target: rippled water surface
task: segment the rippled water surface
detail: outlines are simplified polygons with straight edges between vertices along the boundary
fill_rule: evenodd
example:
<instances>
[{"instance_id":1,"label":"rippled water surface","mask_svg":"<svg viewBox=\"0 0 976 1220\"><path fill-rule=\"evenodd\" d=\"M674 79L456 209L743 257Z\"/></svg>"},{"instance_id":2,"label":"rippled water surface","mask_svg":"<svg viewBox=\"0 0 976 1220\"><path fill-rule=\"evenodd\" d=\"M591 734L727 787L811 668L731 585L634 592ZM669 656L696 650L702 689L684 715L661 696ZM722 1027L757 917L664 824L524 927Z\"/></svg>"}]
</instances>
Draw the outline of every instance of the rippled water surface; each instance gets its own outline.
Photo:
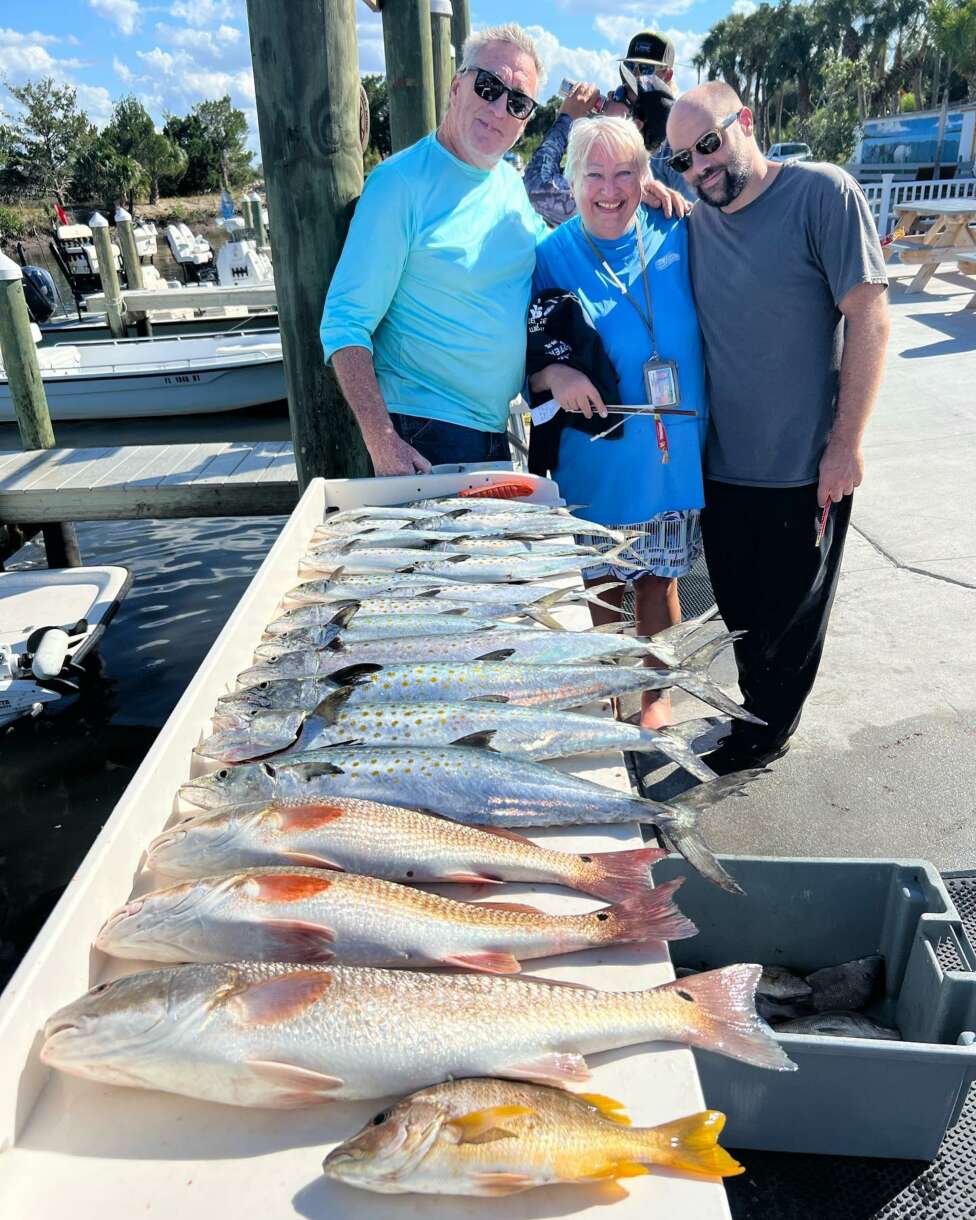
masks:
<instances>
[{"instance_id":1,"label":"rippled water surface","mask_svg":"<svg viewBox=\"0 0 976 1220\"><path fill-rule=\"evenodd\" d=\"M133 577L131 589L86 665L89 677L81 696L62 699L35 721L22 720L0 734L0 986L6 981L80 863L285 522L284 518L224 518L177 521L92 522L76 526L84 563L127 566ZM45 567L42 546L28 545L7 567Z\"/></svg>"}]
</instances>

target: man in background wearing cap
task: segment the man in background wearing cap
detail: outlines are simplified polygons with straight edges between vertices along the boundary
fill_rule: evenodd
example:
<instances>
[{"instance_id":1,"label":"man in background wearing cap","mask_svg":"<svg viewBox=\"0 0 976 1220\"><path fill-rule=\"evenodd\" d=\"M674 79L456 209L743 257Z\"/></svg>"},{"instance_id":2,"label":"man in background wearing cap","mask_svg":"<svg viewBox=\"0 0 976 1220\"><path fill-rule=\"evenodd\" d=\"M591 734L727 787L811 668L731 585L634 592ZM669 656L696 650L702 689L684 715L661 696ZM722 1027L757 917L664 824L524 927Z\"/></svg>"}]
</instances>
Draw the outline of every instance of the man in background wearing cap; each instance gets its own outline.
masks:
<instances>
[{"instance_id":1,"label":"man in background wearing cap","mask_svg":"<svg viewBox=\"0 0 976 1220\"><path fill-rule=\"evenodd\" d=\"M642 129L649 152L664 140L668 109L673 99L670 85L674 55L673 45L663 36L644 32L631 39L627 56L620 65L621 84L608 99L601 114L634 119ZM576 205L568 182L561 171L572 124L576 119L589 116L602 94L596 84L576 83L565 99L554 123L526 167L523 178L526 190L535 209L553 228L576 214ZM665 186L690 202L695 196L681 176L670 169L665 156L655 155L649 159L655 184L644 197L651 206L662 206L670 217L674 200L659 189ZM671 152L664 146L659 152Z\"/></svg>"}]
</instances>

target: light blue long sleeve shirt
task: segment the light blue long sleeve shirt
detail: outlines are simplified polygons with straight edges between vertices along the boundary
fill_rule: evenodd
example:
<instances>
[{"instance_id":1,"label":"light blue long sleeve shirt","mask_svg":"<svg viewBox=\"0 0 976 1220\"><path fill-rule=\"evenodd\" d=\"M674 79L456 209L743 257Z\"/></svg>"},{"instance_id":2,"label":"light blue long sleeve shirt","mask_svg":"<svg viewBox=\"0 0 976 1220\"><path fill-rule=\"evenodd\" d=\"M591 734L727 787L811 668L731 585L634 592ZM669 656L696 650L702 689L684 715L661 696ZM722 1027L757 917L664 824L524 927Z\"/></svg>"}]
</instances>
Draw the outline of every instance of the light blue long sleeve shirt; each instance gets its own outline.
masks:
<instances>
[{"instance_id":1,"label":"light blue long sleeve shirt","mask_svg":"<svg viewBox=\"0 0 976 1220\"><path fill-rule=\"evenodd\" d=\"M431 418L484 431L505 431L511 399L519 392L524 376L525 326L537 245L547 228L531 207L518 174L503 161L487 172L453 157L433 133L377 166L368 177L327 295L320 332L326 362L341 348L358 345L372 351L379 387L390 412Z\"/></svg>"}]
</instances>

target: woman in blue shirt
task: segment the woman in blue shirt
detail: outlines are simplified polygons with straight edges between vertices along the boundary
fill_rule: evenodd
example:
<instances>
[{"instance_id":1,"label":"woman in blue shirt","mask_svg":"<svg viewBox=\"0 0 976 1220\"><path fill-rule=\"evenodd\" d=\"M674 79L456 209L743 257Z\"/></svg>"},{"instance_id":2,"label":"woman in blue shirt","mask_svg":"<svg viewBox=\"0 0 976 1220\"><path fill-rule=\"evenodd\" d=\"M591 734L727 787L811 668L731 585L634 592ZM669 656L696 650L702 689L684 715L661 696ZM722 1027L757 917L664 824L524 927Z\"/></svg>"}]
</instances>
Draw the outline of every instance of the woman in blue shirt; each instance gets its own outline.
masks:
<instances>
[{"instance_id":1,"label":"woman in blue shirt","mask_svg":"<svg viewBox=\"0 0 976 1220\"><path fill-rule=\"evenodd\" d=\"M607 428L624 418L620 440L597 439L573 427L563 427L554 475L567 502L582 505L585 517L639 536L627 556L640 566L640 573L606 564L585 571L587 584L619 582L602 596L620 606L626 585L633 582L638 633L649 636L681 620L676 578L687 573L700 553L699 511L703 504L701 460L707 421L702 344L689 280L686 223L641 205L642 180L647 174L647 157L639 130L624 118L577 119L570 136L566 167L579 213L550 234L538 247L533 295L556 288L574 293L596 329L619 378L622 404L647 404L646 364L658 361L647 374L668 383L668 361L676 368L681 410L694 410L694 416L610 416ZM532 376L532 390L547 391L565 411L604 415L605 405L588 377L564 363L553 363ZM650 691L644 698L641 722L648 728L670 723L669 696ZM593 607L596 622L618 617Z\"/></svg>"}]
</instances>

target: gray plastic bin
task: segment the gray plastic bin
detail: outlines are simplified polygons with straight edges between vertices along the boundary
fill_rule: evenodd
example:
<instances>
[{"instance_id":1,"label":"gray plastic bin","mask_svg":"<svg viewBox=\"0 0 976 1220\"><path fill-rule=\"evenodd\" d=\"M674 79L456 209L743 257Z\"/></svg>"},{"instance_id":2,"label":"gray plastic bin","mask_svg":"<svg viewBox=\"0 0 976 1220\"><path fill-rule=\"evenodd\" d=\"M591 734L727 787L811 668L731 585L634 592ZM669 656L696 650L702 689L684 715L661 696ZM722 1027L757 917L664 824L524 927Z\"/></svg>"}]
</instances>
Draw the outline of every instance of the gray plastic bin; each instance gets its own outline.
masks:
<instances>
[{"instance_id":1,"label":"gray plastic bin","mask_svg":"<svg viewBox=\"0 0 976 1220\"><path fill-rule=\"evenodd\" d=\"M740 961L789 966L803 973L880 952L886 959L886 994L870 1015L901 1030L904 1042L777 1034L799 1071L792 1073L765 1072L710 1053L695 1052L706 1104L727 1114L723 1143L730 1148L933 1160L948 1127L956 1122L976 1072L976 961L957 913L935 868L925 861L813 859L725 856L719 858L746 891L746 897L730 895L705 881L673 855L654 867L657 884L684 875L678 905L700 928L699 936L669 945L674 965L706 970Z\"/></svg>"}]
</instances>

